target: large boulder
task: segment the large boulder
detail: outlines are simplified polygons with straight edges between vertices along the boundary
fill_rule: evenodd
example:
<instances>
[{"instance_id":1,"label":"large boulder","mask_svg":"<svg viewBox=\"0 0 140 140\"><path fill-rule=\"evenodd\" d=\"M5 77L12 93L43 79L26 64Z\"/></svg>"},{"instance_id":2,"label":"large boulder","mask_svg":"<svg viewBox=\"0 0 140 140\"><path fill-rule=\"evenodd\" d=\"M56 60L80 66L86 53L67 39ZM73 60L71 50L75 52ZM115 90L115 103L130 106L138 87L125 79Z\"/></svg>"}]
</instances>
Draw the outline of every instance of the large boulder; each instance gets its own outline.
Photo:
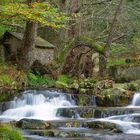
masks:
<instances>
[{"instance_id":1,"label":"large boulder","mask_svg":"<svg viewBox=\"0 0 140 140\"><path fill-rule=\"evenodd\" d=\"M23 129L49 129L51 126L51 124L41 120L29 119L22 119L16 123L16 126Z\"/></svg>"},{"instance_id":2,"label":"large boulder","mask_svg":"<svg viewBox=\"0 0 140 140\"><path fill-rule=\"evenodd\" d=\"M10 105L10 102L0 102L0 113L4 112L5 110L9 109Z\"/></svg>"}]
</instances>

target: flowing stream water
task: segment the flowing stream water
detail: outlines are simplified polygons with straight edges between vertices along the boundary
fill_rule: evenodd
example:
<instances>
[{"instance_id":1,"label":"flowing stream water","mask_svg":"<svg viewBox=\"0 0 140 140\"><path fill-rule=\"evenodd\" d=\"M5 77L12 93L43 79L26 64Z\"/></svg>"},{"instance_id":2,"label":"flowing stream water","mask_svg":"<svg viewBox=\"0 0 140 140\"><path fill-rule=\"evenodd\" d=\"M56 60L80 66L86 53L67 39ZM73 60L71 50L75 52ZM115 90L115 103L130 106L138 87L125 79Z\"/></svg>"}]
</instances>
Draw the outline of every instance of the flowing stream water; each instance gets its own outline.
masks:
<instances>
[{"instance_id":1,"label":"flowing stream water","mask_svg":"<svg viewBox=\"0 0 140 140\"><path fill-rule=\"evenodd\" d=\"M10 100L9 106L4 110L6 111L1 112L0 119L0 120L4 121L17 120L15 121L25 118L31 119L50 120L59 120L68 119L87 120L92 121L96 120L108 122L112 122L118 125L122 130L124 134L128 134L135 135L135 137L140 134L140 93L135 93L133 97L132 102L131 104L125 107L115 108L103 108L97 107L95 106L96 102L95 98L93 98L94 102L94 106L87 107L87 109L92 108L92 110L94 110L93 116L90 118L82 118L79 112L86 111L84 112L88 111L83 108L77 106L75 101L71 94L63 93L59 91L53 90L28 90L16 97L11 101ZM112 140L120 140L122 139L115 135L113 136L117 138L114 138L108 137L107 140L111 139ZM79 127L79 130L86 131L84 128ZM94 138L96 138L98 134L94 132ZM97 111L99 115L99 110L101 115L97 116L96 111ZM101 140L105 140L105 136L104 139L102 137ZM127 137L128 140L131 137ZM99 140L99 135L97 139ZM125 139L124 135L122 137ZM93 134L91 133L90 137ZM40 137L38 140L41 139ZM73 110L71 111L68 110ZM140 140L140 135L139 138Z\"/></svg>"},{"instance_id":2,"label":"flowing stream water","mask_svg":"<svg viewBox=\"0 0 140 140\"><path fill-rule=\"evenodd\" d=\"M120 115L113 116L106 118L104 118L103 121L107 121L112 122L117 124L122 128L123 132L127 134L131 134L140 135L140 109L139 111L140 107L140 93L138 92L139 93L135 93L132 100L131 104L126 107L128 108L132 108L138 110L134 112L135 113Z\"/></svg>"},{"instance_id":3,"label":"flowing stream water","mask_svg":"<svg viewBox=\"0 0 140 140\"><path fill-rule=\"evenodd\" d=\"M16 97L11 101L8 109L1 114L0 118L12 120L19 120L23 118L35 119L46 120L55 120L60 118L56 116L57 110L59 108L67 107L67 108L76 106L74 101L69 94L65 93L63 93L53 90L35 91L37 90L30 90L22 93L21 96L17 97Z\"/></svg>"}]
</instances>

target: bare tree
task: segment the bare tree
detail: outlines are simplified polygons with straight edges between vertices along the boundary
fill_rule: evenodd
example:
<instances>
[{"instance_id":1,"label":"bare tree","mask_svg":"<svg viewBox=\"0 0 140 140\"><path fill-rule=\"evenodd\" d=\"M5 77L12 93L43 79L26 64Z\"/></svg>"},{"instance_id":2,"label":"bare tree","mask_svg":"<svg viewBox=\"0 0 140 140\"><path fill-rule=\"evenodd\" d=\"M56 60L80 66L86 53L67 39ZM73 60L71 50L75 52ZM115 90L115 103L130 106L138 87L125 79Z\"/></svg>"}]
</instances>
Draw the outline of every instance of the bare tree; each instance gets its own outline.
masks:
<instances>
[{"instance_id":1,"label":"bare tree","mask_svg":"<svg viewBox=\"0 0 140 140\"><path fill-rule=\"evenodd\" d=\"M105 70L107 70L106 66L107 68L107 60L109 56L110 47L112 43L113 37L113 36L115 29L117 21L117 17L120 11L121 5L122 7L123 0L120 0L120 1L115 12L112 22L110 28L108 35L107 42L105 46L104 53L104 55L100 55L100 76L103 77L101 76L105 77L107 73L107 71Z\"/></svg>"}]
</instances>

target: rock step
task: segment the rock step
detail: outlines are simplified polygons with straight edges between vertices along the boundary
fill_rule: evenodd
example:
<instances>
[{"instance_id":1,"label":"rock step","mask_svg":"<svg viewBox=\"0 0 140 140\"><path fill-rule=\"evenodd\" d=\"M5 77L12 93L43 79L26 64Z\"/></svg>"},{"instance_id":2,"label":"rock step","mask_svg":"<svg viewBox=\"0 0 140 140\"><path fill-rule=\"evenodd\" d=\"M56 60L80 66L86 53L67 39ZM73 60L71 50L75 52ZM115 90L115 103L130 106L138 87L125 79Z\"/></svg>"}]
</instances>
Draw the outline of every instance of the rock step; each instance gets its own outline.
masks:
<instances>
[{"instance_id":1,"label":"rock step","mask_svg":"<svg viewBox=\"0 0 140 140\"><path fill-rule=\"evenodd\" d=\"M75 107L63 108L65 107L61 108L58 108L57 113L57 117L74 118L103 118L116 115L121 115L134 113L138 113L140 112L140 108L132 107L133 108L123 107L100 107L89 106L85 107Z\"/></svg>"},{"instance_id":2,"label":"rock step","mask_svg":"<svg viewBox=\"0 0 140 140\"><path fill-rule=\"evenodd\" d=\"M51 129L46 129L40 130L36 129L32 130L34 129L23 130L24 134L33 135L41 136L46 137L50 137L65 138L69 137L69 138L73 137L76 138L80 138L80 137L82 138L89 137L96 133L100 133L100 129L101 130L104 132L109 134L114 133L122 133L122 131L116 124L109 122L92 121L88 121L90 122L82 122L82 127L71 126L70 128L70 126L66 127L68 126L62 127L58 127ZM73 122L68 122L71 123ZM52 123L51 125L53 125Z\"/></svg>"},{"instance_id":3,"label":"rock step","mask_svg":"<svg viewBox=\"0 0 140 140\"><path fill-rule=\"evenodd\" d=\"M57 129L41 130L25 130L24 133L27 134L27 133L31 135L35 135L48 137L58 137L56 138L60 137L63 138L67 137L71 138L70 137L78 138L82 137L80 138L86 137L86 133L93 133L93 130L87 129L82 129L84 130L73 128L68 128L70 129L66 128L67 129L63 128L64 129L59 128L61 129Z\"/></svg>"}]
</instances>

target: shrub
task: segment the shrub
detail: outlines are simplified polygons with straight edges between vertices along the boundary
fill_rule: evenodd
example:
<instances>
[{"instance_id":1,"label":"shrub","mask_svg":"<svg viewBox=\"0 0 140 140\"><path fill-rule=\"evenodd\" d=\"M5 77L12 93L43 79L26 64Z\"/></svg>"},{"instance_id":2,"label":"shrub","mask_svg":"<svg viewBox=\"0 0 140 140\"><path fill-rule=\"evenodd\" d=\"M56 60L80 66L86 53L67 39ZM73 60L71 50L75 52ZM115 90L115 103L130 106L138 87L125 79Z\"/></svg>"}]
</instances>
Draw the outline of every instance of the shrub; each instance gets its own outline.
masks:
<instances>
[{"instance_id":1,"label":"shrub","mask_svg":"<svg viewBox=\"0 0 140 140\"><path fill-rule=\"evenodd\" d=\"M24 138L23 138L21 133L19 132L21 131L19 131L11 126L12 125L6 124L0 124L0 139L3 140L24 140Z\"/></svg>"},{"instance_id":2,"label":"shrub","mask_svg":"<svg viewBox=\"0 0 140 140\"><path fill-rule=\"evenodd\" d=\"M54 81L53 78L49 77L42 76L36 75L30 72L27 74L28 82L28 86L35 87L45 87L43 86L52 87L54 85Z\"/></svg>"},{"instance_id":3,"label":"shrub","mask_svg":"<svg viewBox=\"0 0 140 140\"><path fill-rule=\"evenodd\" d=\"M26 83L26 74L22 71L17 70L16 67L6 64L1 64L0 62L1 67L0 68L0 90L2 91L13 90L22 88L23 85L21 84Z\"/></svg>"},{"instance_id":4,"label":"shrub","mask_svg":"<svg viewBox=\"0 0 140 140\"><path fill-rule=\"evenodd\" d=\"M16 92L24 88L23 87L25 84L26 86L26 81L27 79L26 74L22 71L16 69L16 67L8 64L0 63L0 102L6 101L10 99Z\"/></svg>"},{"instance_id":5,"label":"shrub","mask_svg":"<svg viewBox=\"0 0 140 140\"><path fill-rule=\"evenodd\" d=\"M60 75L59 77L58 75L57 81L67 84L71 84L73 81L73 80L70 76L66 75Z\"/></svg>"}]
</instances>

